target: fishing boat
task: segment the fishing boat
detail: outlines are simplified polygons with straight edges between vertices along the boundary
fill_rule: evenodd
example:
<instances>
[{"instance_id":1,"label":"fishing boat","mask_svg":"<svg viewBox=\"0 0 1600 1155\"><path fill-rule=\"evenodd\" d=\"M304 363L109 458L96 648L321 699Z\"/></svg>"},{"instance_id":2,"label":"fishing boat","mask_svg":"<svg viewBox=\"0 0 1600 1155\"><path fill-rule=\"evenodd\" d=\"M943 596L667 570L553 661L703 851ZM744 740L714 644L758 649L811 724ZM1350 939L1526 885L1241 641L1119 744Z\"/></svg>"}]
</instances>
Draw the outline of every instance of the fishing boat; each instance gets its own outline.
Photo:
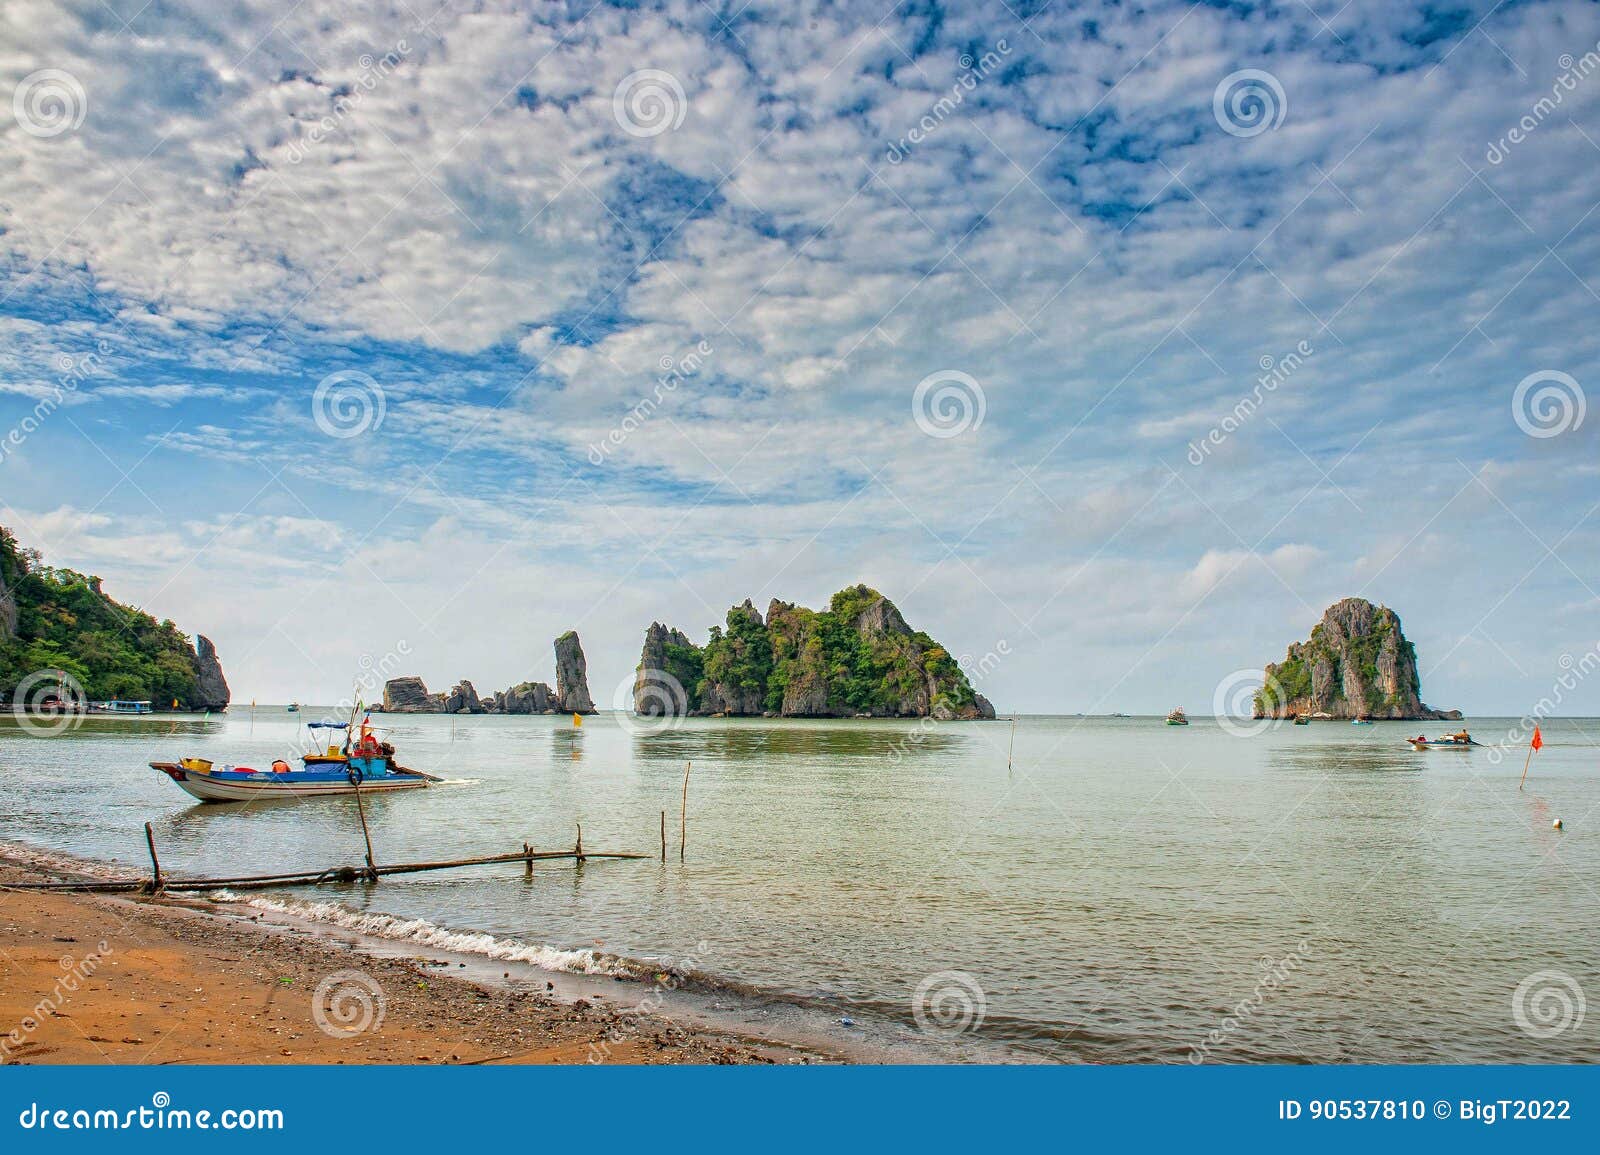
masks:
<instances>
[{"instance_id":1,"label":"fishing boat","mask_svg":"<svg viewBox=\"0 0 1600 1155\"><path fill-rule=\"evenodd\" d=\"M1429 739L1422 735L1407 740L1414 749L1420 751L1438 749L1465 749L1480 745L1473 740L1468 732L1464 730L1451 735L1444 735Z\"/></svg>"},{"instance_id":2,"label":"fishing boat","mask_svg":"<svg viewBox=\"0 0 1600 1155\"><path fill-rule=\"evenodd\" d=\"M1166 718L1166 724L1170 726L1185 726L1189 725L1189 721L1186 716L1183 709L1180 707L1171 711Z\"/></svg>"},{"instance_id":3,"label":"fishing boat","mask_svg":"<svg viewBox=\"0 0 1600 1155\"><path fill-rule=\"evenodd\" d=\"M87 712L93 714L140 715L153 713L153 704L147 700L107 700L87 703Z\"/></svg>"},{"instance_id":4,"label":"fishing boat","mask_svg":"<svg viewBox=\"0 0 1600 1155\"><path fill-rule=\"evenodd\" d=\"M299 712L301 708L300 704L297 702L292 702L286 706L286 712L295 713Z\"/></svg>"},{"instance_id":5,"label":"fishing boat","mask_svg":"<svg viewBox=\"0 0 1600 1155\"><path fill-rule=\"evenodd\" d=\"M1359 717L1351 719L1351 725L1373 725L1374 723L1371 719L1364 717Z\"/></svg>"},{"instance_id":6,"label":"fishing boat","mask_svg":"<svg viewBox=\"0 0 1600 1155\"><path fill-rule=\"evenodd\" d=\"M280 758L267 770L231 765L219 766L204 758L186 757L176 762L151 762L150 767L166 775L189 794L203 802L246 801L267 798L296 798L393 791L423 788L440 778L396 764L393 745L374 736L368 717L360 725L358 738L352 743L350 722L314 722L306 724L313 738L320 742L320 731L345 734L343 743L333 742L301 756L302 768L297 770Z\"/></svg>"},{"instance_id":7,"label":"fishing boat","mask_svg":"<svg viewBox=\"0 0 1600 1155\"><path fill-rule=\"evenodd\" d=\"M1311 720L1309 716L1303 715L1295 715L1293 721L1293 725L1300 726L1305 726L1309 725Z\"/></svg>"}]
</instances>

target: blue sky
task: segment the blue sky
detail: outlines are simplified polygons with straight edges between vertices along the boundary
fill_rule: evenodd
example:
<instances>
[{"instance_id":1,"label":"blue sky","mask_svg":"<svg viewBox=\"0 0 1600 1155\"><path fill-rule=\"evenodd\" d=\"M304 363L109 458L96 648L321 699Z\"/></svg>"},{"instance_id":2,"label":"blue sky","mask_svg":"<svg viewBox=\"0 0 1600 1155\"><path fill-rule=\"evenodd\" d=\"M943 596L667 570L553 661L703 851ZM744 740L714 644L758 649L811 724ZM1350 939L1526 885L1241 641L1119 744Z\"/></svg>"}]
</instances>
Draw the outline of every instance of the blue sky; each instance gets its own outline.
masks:
<instances>
[{"instance_id":1,"label":"blue sky","mask_svg":"<svg viewBox=\"0 0 1600 1155\"><path fill-rule=\"evenodd\" d=\"M645 625L658 618L698 635L744 596L819 604L836 588L866 580L962 656L1005 655L980 686L1004 711L1209 710L1218 683L1279 656L1339 597L1358 593L1396 608L1419 651L1428 701L1478 712L1522 712L1600 640L1596 385L1600 289L1600 7L1583 3L992 4L345 4L17 3L0 13L0 431L0 520L57 562L103 574L110 591L215 639L239 699L339 698L367 661L396 651L435 688L468 676L484 691L552 673L550 638L578 627L602 705L630 678ZM1600 685L1565 692L1572 712L1600 713Z\"/></svg>"}]
</instances>

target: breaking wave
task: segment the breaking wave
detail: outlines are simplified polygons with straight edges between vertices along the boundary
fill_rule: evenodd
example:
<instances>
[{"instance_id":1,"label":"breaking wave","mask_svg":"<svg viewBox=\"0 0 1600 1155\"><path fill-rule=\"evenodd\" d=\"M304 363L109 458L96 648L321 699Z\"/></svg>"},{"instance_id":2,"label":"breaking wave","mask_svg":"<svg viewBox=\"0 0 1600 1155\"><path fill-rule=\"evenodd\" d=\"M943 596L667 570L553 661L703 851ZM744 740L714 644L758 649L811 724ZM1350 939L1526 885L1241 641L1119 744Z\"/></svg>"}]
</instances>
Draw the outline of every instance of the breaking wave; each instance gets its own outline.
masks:
<instances>
[{"instance_id":1,"label":"breaking wave","mask_svg":"<svg viewBox=\"0 0 1600 1155\"><path fill-rule=\"evenodd\" d=\"M454 931L420 918L406 918L382 913L357 911L337 903L322 901L305 902L259 897L244 898L224 889L209 894L215 902L241 902L250 908L295 919L327 925L371 937L417 945L458 954L474 955L501 961L527 963L546 970L576 974L638 979L647 978L654 969L647 964L588 949L565 949L500 938L484 933Z\"/></svg>"}]
</instances>

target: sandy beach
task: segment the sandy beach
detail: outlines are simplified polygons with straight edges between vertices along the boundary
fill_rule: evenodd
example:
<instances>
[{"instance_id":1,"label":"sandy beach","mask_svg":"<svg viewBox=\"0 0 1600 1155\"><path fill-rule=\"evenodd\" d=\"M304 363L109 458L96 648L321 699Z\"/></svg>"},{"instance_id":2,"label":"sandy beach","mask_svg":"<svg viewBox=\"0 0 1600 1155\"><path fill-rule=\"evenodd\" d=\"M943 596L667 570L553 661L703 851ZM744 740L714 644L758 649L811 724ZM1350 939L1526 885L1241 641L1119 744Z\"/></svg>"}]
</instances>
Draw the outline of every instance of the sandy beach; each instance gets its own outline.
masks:
<instances>
[{"instance_id":1,"label":"sandy beach","mask_svg":"<svg viewBox=\"0 0 1600 1155\"><path fill-rule=\"evenodd\" d=\"M451 974L452 963L435 958L377 958L330 939L171 902L7 889L3 884L43 878L30 866L0 859L0 1062L14 1063L106 1064L267 1063L319 1064L508 1063L736 1064L808 1061L815 1056L673 1022L647 983L615 983L614 997L563 998L553 986L526 978L491 987Z\"/></svg>"}]
</instances>

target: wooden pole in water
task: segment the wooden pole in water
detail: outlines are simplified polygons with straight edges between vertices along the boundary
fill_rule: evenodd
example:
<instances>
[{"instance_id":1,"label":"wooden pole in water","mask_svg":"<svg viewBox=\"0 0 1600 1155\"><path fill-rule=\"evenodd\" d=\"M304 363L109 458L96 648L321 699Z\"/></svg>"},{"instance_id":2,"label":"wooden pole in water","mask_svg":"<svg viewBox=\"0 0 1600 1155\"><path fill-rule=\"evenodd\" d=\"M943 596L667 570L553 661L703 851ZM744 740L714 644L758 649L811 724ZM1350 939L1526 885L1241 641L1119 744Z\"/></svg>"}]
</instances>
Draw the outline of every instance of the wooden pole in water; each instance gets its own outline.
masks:
<instances>
[{"instance_id":1,"label":"wooden pole in water","mask_svg":"<svg viewBox=\"0 0 1600 1155\"><path fill-rule=\"evenodd\" d=\"M664 865L667 855L666 810L661 811L660 833L661 845L661 861Z\"/></svg>"},{"instance_id":2,"label":"wooden pole in water","mask_svg":"<svg viewBox=\"0 0 1600 1155\"><path fill-rule=\"evenodd\" d=\"M585 861L582 842L582 831L581 822L577 824L577 840L574 851L574 856L576 863L581 864Z\"/></svg>"},{"instance_id":3,"label":"wooden pole in water","mask_svg":"<svg viewBox=\"0 0 1600 1155\"><path fill-rule=\"evenodd\" d=\"M369 881L376 882L379 877L375 863L370 834L364 811L364 803L360 784L358 780L355 784L355 794L360 822L365 844L367 875Z\"/></svg>"},{"instance_id":4,"label":"wooden pole in water","mask_svg":"<svg viewBox=\"0 0 1600 1155\"><path fill-rule=\"evenodd\" d=\"M1525 764L1519 784L1519 792L1523 789L1534 749L1530 743L1527 755L1525 759Z\"/></svg>"},{"instance_id":5,"label":"wooden pole in water","mask_svg":"<svg viewBox=\"0 0 1600 1155\"><path fill-rule=\"evenodd\" d=\"M152 823L146 822L144 828L147 840L147 844L153 867L153 877L151 885L151 893L160 892L163 888L163 879L153 836Z\"/></svg>"},{"instance_id":6,"label":"wooden pole in water","mask_svg":"<svg viewBox=\"0 0 1600 1155\"><path fill-rule=\"evenodd\" d=\"M680 863L685 862L686 842L686 820L689 779L693 761L686 763L682 794L682 800L680 822Z\"/></svg>"},{"instance_id":7,"label":"wooden pole in water","mask_svg":"<svg viewBox=\"0 0 1600 1155\"><path fill-rule=\"evenodd\" d=\"M1012 775L1014 743L1017 716L1014 712L1011 720L1010 739L1008 745L1008 777Z\"/></svg>"},{"instance_id":8,"label":"wooden pole in water","mask_svg":"<svg viewBox=\"0 0 1600 1155\"><path fill-rule=\"evenodd\" d=\"M525 872L528 877L532 877L532 856L533 852L532 847L527 841L524 841L523 846L524 855L526 856L525 867Z\"/></svg>"}]
</instances>

